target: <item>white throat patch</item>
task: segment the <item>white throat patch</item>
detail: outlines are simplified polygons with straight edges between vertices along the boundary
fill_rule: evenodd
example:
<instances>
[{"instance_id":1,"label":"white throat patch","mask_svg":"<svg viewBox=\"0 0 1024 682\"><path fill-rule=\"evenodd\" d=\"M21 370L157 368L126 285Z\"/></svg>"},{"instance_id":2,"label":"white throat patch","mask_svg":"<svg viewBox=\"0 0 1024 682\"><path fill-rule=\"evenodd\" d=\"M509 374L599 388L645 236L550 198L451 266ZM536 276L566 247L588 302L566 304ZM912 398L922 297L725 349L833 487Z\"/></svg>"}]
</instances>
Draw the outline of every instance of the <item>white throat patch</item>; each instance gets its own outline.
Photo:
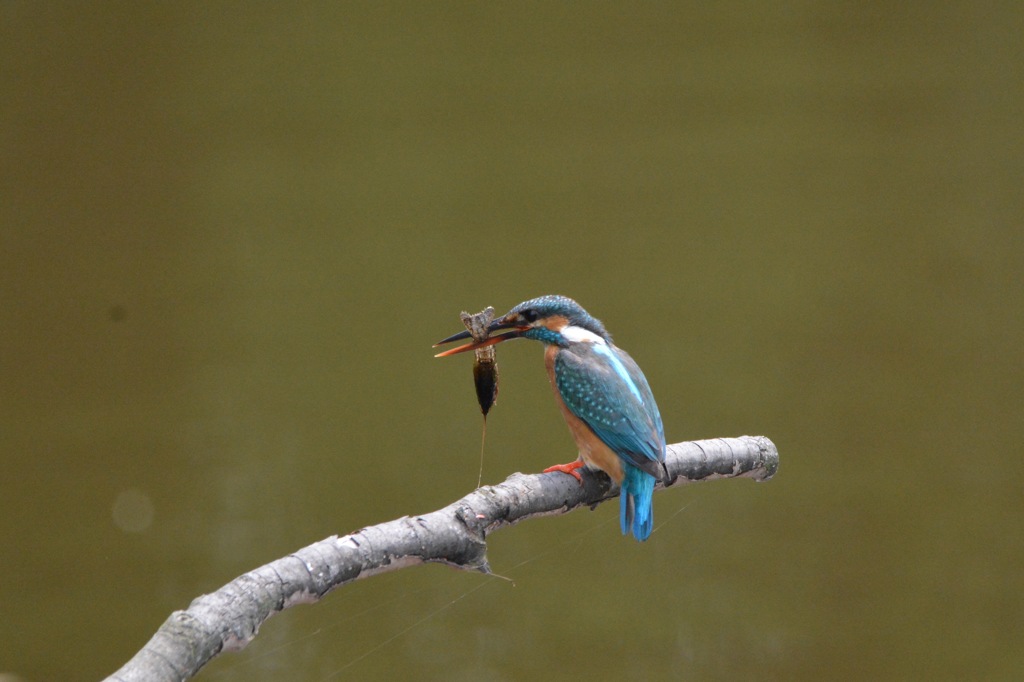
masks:
<instances>
[{"instance_id":1,"label":"white throat patch","mask_svg":"<svg viewBox=\"0 0 1024 682\"><path fill-rule=\"evenodd\" d=\"M596 334L584 328L571 325L567 325L559 331L569 342L584 342L588 343L606 345L605 340Z\"/></svg>"}]
</instances>

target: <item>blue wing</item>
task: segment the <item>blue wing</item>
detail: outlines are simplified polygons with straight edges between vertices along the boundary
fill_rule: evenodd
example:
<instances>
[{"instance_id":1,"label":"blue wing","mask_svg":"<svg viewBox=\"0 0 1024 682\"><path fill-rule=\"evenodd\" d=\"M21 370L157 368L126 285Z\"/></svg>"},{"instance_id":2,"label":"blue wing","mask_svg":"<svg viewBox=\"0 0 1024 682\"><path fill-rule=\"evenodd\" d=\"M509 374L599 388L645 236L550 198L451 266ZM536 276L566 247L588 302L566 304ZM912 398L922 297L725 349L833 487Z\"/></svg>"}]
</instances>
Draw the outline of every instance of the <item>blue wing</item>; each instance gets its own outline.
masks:
<instances>
[{"instance_id":1,"label":"blue wing","mask_svg":"<svg viewBox=\"0 0 1024 682\"><path fill-rule=\"evenodd\" d=\"M625 367L629 375L640 391L642 400L656 428L659 451L658 461L664 461L666 445L662 420L660 412L646 378L635 361L624 351L613 346L620 360Z\"/></svg>"},{"instance_id":2,"label":"blue wing","mask_svg":"<svg viewBox=\"0 0 1024 682\"><path fill-rule=\"evenodd\" d=\"M598 437L625 461L659 479L664 475L659 464L665 457L665 443L661 417L646 378L633 360L624 352L614 346L600 344L580 343L567 348L561 348L555 357L554 366L556 385L568 409L590 427Z\"/></svg>"}]
</instances>

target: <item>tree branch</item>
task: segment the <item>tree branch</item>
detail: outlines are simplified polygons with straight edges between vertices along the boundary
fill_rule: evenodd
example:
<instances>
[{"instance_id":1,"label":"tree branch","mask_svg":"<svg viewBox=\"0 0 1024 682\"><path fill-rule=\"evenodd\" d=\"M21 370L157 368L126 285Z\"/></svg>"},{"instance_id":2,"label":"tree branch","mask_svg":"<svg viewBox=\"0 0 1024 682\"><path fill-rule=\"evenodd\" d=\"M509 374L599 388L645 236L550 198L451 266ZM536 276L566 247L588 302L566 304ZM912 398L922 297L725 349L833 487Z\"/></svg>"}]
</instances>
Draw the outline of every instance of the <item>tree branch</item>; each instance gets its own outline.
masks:
<instances>
[{"instance_id":1,"label":"tree branch","mask_svg":"<svg viewBox=\"0 0 1024 682\"><path fill-rule=\"evenodd\" d=\"M513 474L501 484L482 487L442 509L420 516L406 517L368 527L340 538L335 535L242 575L215 592L195 599L187 610L173 612L142 650L106 680L125 682L140 680L177 681L189 679L222 651L241 650L255 637L261 624L276 613L299 603L314 603L334 589L358 579L427 562L444 563L452 567L490 573L486 552L486 537L491 532L537 516L563 514L585 505L592 508L619 495L618 487L602 472L582 469L583 485L563 474ZM774 443L760 435L679 443L668 446L666 464L670 480L667 486L659 482L657 489L683 483L742 477L764 482L777 472L779 456Z\"/></svg>"}]
</instances>

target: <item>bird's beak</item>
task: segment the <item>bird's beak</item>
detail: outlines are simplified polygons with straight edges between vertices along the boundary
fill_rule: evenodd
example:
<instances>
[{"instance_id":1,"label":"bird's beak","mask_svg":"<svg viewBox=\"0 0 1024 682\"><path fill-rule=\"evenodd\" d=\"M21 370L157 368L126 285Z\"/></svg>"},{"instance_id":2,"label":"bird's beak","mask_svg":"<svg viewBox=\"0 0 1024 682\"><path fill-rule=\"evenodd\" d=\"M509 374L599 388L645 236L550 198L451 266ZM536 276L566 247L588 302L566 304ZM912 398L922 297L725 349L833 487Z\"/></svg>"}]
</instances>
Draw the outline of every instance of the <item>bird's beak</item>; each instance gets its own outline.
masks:
<instances>
[{"instance_id":1,"label":"bird's beak","mask_svg":"<svg viewBox=\"0 0 1024 682\"><path fill-rule=\"evenodd\" d=\"M504 329L512 329L506 333L488 337L481 341L476 341L436 354L435 357L444 357L493 345L512 339L520 337L523 331L529 328L528 326L520 326L504 321L504 318L499 318L488 325L487 330L489 334ZM470 331L463 331L452 335L434 344L435 347L454 341L472 338Z\"/></svg>"}]
</instances>

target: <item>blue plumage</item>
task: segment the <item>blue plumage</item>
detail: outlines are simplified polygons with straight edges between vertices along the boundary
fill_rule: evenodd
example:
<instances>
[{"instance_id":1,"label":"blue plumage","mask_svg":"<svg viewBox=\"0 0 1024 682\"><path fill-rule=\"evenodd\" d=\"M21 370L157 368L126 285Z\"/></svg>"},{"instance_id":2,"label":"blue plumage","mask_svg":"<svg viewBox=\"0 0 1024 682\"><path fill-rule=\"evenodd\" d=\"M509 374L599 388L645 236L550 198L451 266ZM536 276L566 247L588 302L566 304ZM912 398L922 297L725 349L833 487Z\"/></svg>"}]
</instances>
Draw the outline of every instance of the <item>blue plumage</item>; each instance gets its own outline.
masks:
<instances>
[{"instance_id":1,"label":"blue plumage","mask_svg":"<svg viewBox=\"0 0 1024 682\"><path fill-rule=\"evenodd\" d=\"M620 518L623 535L631 533L641 542L650 535L653 525L652 497L656 481L664 476L665 440L661 416L648 383L639 367L626 352L618 348L601 322L589 314L573 300L563 296L543 296L519 304L489 325L487 338L437 354L442 357L518 338L536 339L545 345L545 363L559 406L579 449L580 461L547 469L568 473L580 479L577 469L585 464L599 467L621 486ZM438 343L443 343L472 337L469 332L459 332ZM501 335L492 335L499 330L511 330Z\"/></svg>"},{"instance_id":2,"label":"blue plumage","mask_svg":"<svg viewBox=\"0 0 1024 682\"><path fill-rule=\"evenodd\" d=\"M661 469L653 463L664 460L664 437L659 413L646 380L635 363L625 352L618 349L614 361L608 357L609 348L598 350L594 344L582 343L559 349L555 357L555 380L560 396L572 413L586 423L603 442L625 461L639 468L653 472ZM613 367L613 362L632 365L635 370L627 381Z\"/></svg>"},{"instance_id":3,"label":"blue plumage","mask_svg":"<svg viewBox=\"0 0 1024 682\"><path fill-rule=\"evenodd\" d=\"M653 525L653 493L656 481L655 477L631 465L625 465L625 476L621 485L620 502L620 525L623 535L628 534L632 530L633 535L640 541L646 540L650 535Z\"/></svg>"},{"instance_id":4,"label":"blue plumage","mask_svg":"<svg viewBox=\"0 0 1024 682\"><path fill-rule=\"evenodd\" d=\"M548 346L549 372L558 396L568 412L577 419L618 458L618 462L602 460L587 432L573 426L569 413L565 415L584 460L603 469L621 485L620 519L623 534L631 533L641 542L650 535L653 524L652 496L656 480L664 476L665 440L661 416L648 383L639 367L626 352L615 346L603 325L572 300L562 296L545 296L519 304L499 321L501 326L518 328L520 336L540 341Z\"/></svg>"},{"instance_id":5,"label":"blue plumage","mask_svg":"<svg viewBox=\"0 0 1024 682\"><path fill-rule=\"evenodd\" d=\"M570 412L585 423L593 433L620 458L623 472L620 497L622 533L627 534L631 531L638 540L645 540L650 534L653 522L652 501L655 481L663 476L662 462L665 456L665 442L661 417L646 379L634 361L621 349L599 343L584 343L570 345L557 351L554 367L555 383L561 398Z\"/></svg>"}]
</instances>

